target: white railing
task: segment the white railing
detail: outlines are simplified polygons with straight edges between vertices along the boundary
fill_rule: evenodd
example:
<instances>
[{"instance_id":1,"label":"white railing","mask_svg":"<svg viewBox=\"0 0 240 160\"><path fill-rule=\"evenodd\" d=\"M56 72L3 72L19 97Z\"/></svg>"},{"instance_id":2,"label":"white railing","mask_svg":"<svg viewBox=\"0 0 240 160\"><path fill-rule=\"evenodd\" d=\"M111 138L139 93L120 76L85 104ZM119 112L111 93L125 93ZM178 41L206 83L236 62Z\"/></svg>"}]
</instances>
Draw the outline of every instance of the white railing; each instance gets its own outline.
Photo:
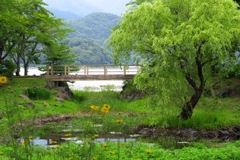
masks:
<instances>
[{"instance_id":1,"label":"white railing","mask_svg":"<svg viewBox=\"0 0 240 160\"><path fill-rule=\"evenodd\" d=\"M46 74L47 75L105 75L103 76L112 75L133 75L137 73L140 68L140 66L132 65L124 66L106 65L47 65Z\"/></svg>"}]
</instances>

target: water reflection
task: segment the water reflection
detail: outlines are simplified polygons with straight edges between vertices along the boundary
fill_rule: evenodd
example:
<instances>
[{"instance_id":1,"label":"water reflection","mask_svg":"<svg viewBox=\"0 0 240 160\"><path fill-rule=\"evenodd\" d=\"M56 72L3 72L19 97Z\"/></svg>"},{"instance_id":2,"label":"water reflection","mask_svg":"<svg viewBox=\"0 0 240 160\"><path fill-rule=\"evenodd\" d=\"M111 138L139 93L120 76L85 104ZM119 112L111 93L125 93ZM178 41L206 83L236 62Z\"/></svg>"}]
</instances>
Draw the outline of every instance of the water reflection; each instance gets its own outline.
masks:
<instances>
[{"instance_id":1,"label":"water reflection","mask_svg":"<svg viewBox=\"0 0 240 160\"><path fill-rule=\"evenodd\" d=\"M50 146L52 146L57 145L52 142L58 141L57 142L58 145L62 143L71 141L72 142L78 144L82 144L85 142L80 140L76 137L69 137L69 139L67 140L61 139L55 140L57 139L42 139L39 137L34 138L36 139L31 140L31 144L35 145L39 145L47 147ZM136 141L136 138L117 137L116 138L102 137L98 137L100 138L95 138L94 142L104 143L108 141L119 142L119 141L122 142Z\"/></svg>"}]
</instances>

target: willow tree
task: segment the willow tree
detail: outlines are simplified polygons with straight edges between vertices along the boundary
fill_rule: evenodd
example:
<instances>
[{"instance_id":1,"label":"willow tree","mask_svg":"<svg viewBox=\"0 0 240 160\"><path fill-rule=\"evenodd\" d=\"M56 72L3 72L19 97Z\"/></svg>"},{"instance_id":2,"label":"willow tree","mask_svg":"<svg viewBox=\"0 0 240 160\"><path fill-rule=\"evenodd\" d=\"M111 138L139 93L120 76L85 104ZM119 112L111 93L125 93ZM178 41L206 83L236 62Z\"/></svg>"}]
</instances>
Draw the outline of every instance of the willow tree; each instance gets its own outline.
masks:
<instances>
[{"instance_id":1,"label":"willow tree","mask_svg":"<svg viewBox=\"0 0 240 160\"><path fill-rule=\"evenodd\" d=\"M131 3L132 7L123 15L120 23L113 29L109 39L107 41L108 47L112 52L114 57L115 63L121 65L122 60L129 61L131 57L136 57L133 59L143 65L142 70L135 76L134 81L140 89L148 91L152 93L156 102L155 105L168 107L173 102L182 108L179 116L183 119L187 119L191 118L193 111L202 95L206 84L206 80L211 78L211 71L212 66L229 60L233 57L239 43L240 38L240 14L237 3L230 0L154 0L145 1L141 0L137 0Z\"/></svg>"}]
</instances>

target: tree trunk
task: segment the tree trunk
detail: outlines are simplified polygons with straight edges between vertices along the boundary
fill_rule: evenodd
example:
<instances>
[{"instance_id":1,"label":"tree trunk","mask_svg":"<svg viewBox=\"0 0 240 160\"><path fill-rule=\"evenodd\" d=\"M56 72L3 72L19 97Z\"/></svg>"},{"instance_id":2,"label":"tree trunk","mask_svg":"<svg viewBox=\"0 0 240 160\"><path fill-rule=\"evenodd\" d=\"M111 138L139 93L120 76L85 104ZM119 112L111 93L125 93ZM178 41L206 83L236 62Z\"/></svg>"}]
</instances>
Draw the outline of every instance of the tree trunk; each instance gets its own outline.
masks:
<instances>
[{"instance_id":1,"label":"tree trunk","mask_svg":"<svg viewBox=\"0 0 240 160\"><path fill-rule=\"evenodd\" d=\"M20 76L20 67L18 65L15 73L17 75L15 76Z\"/></svg>"},{"instance_id":2,"label":"tree trunk","mask_svg":"<svg viewBox=\"0 0 240 160\"><path fill-rule=\"evenodd\" d=\"M24 76L27 76L28 74L28 63L24 63Z\"/></svg>"},{"instance_id":3,"label":"tree trunk","mask_svg":"<svg viewBox=\"0 0 240 160\"><path fill-rule=\"evenodd\" d=\"M198 86L197 82L193 77L190 72L186 72L186 76L185 74L186 79L195 92L192 96L190 100L185 103L179 116L183 119L186 120L192 117L193 110L197 104L203 92L205 86L205 82L203 74L203 67L204 63L201 63L200 58L201 60L201 55L200 53L201 47L199 47L198 55L195 59L196 64L197 66L198 76L200 83Z\"/></svg>"},{"instance_id":4,"label":"tree trunk","mask_svg":"<svg viewBox=\"0 0 240 160\"><path fill-rule=\"evenodd\" d=\"M185 103L184 107L183 107L181 112L180 115L181 119L186 120L190 118L191 118L192 114L193 114L193 110L195 107L203 92L203 90L199 90L199 92L195 93L188 102Z\"/></svg>"},{"instance_id":5,"label":"tree trunk","mask_svg":"<svg viewBox=\"0 0 240 160\"><path fill-rule=\"evenodd\" d=\"M20 57L21 56L17 55L17 58L15 62L17 67L15 74L16 72L16 76L20 76Z\"/></svg>"},{"instance_id":6,"label":"tree trunk","mask_svg":"<svg viewBox=\"0 0 240 160\"><path fill-rule=\"evenodd\" d=\"M0 64L2 64L3 58L2 59L3 50L3 46L0 45Z\"/></svg>"}]
</instances>

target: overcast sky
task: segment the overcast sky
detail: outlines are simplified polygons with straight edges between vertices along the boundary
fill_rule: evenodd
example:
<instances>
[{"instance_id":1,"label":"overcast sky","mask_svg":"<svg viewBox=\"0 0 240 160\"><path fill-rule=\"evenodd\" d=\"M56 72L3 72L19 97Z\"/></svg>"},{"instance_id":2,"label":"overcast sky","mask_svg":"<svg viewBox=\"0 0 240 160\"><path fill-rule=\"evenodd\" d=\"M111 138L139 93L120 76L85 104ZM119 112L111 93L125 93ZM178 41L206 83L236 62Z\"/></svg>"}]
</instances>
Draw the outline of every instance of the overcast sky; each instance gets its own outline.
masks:
<instances>
[{"instance_id":1,"label":"overcast sky","mask_svg":"<svg viewBox=\"0 0 240 160\"><path fill-rule=\"evenodd\" d=\"M84 4L84 6L95 6L93 7L100 9L98 10L103 12L110 13L111 13L119 15L124 12L125 6L131 0L42 0L49 5L49 7L62 10L75 12L76 14L78 8ZM85 7L87 8L89 7Z\"/></svg>"}]
</instances>

